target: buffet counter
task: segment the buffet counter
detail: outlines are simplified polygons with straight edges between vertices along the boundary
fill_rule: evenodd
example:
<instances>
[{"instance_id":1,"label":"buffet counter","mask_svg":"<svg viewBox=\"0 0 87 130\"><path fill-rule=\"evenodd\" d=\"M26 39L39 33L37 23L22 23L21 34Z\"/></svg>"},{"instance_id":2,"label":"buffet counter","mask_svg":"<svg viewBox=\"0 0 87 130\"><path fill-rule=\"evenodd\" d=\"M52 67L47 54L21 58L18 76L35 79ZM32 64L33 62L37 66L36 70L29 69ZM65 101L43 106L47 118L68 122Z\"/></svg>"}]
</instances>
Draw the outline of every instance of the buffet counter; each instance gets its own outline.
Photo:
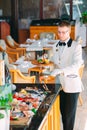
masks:
<instances>
[{"instance_id":1,"label":"buffet counter","mask_svg":"<svg viewBox=\"0 0 87 130\"><path fill-rule=\"evenodd\" d=\"M32 117L31 116L27 117L29 116L24 116L20 118L19 118L16 120L12 119L10 122L11 129L13 130L17 129L30 130L60 130L60 119L59 102L59 96L60 88L61 88L60 84L55 84L57 85L53 84L14 84L16 85L16 89L14 93L16 92L16 93L21 91L21 88L23 92L26 87L27 87L28 92L35 92L33 93L34 95L32 96L35 96L35 93L38 93L38 96L40 96L39 100L37 101L41 103L39 105L37 108L35 104L35 109L33 106L32 113L34 113ZM29 99L29 103L27 100L26 102L29 106L30 101ZM44 97L43 99L42 101L42 97ZM35 91L34 89L35 87ZM31 102L33 102L32 100Z\"/></svg>"}]
</instances>

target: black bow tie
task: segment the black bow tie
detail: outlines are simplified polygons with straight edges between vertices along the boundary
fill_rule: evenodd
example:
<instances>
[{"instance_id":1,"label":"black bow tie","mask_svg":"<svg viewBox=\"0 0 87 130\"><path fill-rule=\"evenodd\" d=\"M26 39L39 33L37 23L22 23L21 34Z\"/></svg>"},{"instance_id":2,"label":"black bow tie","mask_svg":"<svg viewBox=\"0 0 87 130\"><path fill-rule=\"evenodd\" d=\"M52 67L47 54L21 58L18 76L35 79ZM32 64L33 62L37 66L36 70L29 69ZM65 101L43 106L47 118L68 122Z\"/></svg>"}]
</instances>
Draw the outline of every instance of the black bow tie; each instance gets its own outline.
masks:
<instances>
[{"instance_id":1,"label":"black bow tie","mask_svg":"<svg viewBox=\"0 0 87 130\"><path fill-rule=\"evenodd\" d=\"M72 40L71 37L67 43L59 41L56 45L57 48L58 44L60 46L65 46L67 44L68 47L71 47L72 44Z\"/></svg>"},{"instance_id":2,"label":"black bow tie","mask_svg":"<svg viewBox=\"0 0 87 130\"><path fill-rule=\"evenodd\" d=\"M59 46L65 46L67 44L64 42L60 42L59 40L59 44L58 42Z\"/></svg>"}]
</instances>

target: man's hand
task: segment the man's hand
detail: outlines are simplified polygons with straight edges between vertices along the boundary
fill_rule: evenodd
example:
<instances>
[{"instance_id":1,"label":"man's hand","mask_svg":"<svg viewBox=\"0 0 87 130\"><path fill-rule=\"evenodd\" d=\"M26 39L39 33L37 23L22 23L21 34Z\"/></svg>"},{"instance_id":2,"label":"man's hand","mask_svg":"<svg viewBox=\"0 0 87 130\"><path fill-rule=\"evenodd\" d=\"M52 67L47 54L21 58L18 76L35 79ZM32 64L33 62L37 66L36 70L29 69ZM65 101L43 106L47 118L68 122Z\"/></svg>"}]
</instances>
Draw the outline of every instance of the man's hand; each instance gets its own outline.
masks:
<instances>
[{"instance_id":1,"label":"man's hand","mask_svg":"<svg viewBox=\"0 0 87 130\"><path fill-rule=\"evenodd\" d=\"M64 73L63 72L61 69L54 69L52 73L51 74L52 76L56 76Z\"/></svg>"}]
</instances>

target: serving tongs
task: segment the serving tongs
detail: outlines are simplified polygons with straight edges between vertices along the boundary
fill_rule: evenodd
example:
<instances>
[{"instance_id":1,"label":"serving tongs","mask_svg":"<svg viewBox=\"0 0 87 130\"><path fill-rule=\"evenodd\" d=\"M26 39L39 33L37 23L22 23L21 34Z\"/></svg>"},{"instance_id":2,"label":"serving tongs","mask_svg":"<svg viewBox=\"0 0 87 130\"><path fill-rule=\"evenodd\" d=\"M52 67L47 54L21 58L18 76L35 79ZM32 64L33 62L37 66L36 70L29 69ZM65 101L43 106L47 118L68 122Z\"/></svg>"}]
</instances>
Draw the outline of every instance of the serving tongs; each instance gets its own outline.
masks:
<instances>
[{"instance_id":1,"label":"serving tongs","mask_svg":"<svg viewBox=\"0 0 87 130\"><path fill-rule=\"evenodd\" d=\"M51 92L48 88L46 83L43 81L42 84L43 82L43 87L46 92L51 93Z\"/></svg>"}]
</instances>

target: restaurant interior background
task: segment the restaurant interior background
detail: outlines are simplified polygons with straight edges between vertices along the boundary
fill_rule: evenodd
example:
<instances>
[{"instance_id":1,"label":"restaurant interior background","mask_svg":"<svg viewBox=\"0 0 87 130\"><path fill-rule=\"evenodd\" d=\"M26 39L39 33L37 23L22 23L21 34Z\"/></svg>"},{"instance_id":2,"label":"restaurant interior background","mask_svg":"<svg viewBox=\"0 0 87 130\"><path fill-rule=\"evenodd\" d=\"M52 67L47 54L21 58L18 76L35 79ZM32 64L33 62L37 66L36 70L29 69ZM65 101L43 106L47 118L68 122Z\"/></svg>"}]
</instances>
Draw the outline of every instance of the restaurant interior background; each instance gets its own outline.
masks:
<instances>
[{"instance_id":1,"label":"restaurant interior background","mask_svg":"<svg viewBox=\"0 0 87 130\"><path fill-rule=\"evenodd\" d=\"M11 30L11 34L16 41L22 42L22 36L20 40L20 29L26 36L26 38L29 37L29 28L32 21L32 20L36 20L41 19L39 20L48 19L56 19L61 18L62 15L67 14L71 20L76 20L81 18L83 12L87 11L87 0L36 0L38 1L32 0L0 0L0 21L4 20L8 22L10 24Z\"/></svg>"}]
</instances>

